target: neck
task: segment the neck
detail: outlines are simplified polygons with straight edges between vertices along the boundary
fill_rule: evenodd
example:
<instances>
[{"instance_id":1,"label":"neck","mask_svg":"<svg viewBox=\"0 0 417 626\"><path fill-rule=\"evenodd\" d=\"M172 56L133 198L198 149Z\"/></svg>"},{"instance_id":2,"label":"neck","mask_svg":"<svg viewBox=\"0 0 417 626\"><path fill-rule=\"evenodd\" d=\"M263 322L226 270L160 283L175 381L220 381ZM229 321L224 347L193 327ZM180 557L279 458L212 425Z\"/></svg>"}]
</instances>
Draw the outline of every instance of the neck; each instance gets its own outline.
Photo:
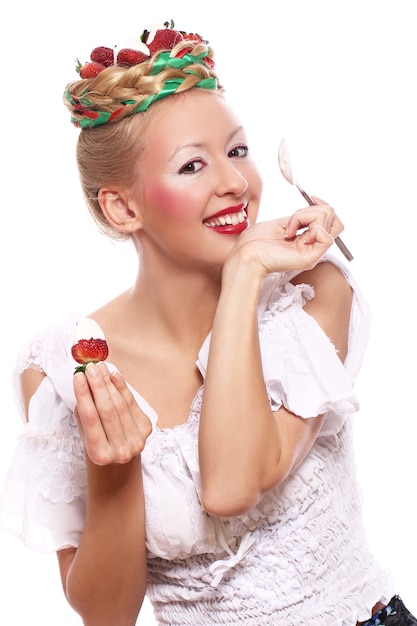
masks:
<instances>
[{"instance_id":1,"label":"neck","mask_svg":"<svg viewBox=\"0 0 417 626\"><path fill-rule=\"evenodd\" d=\"M139 312L139 317L145 319L148 326L161 329L179 341L194 337L197 343L202 342L211 329L221 287L221 270L212 268L206 272L200 270L172 268L162 271L161 267L149 269L141 258L140 267L135 283L129 293L130 304Z\"/></svg>"}]
</instances>

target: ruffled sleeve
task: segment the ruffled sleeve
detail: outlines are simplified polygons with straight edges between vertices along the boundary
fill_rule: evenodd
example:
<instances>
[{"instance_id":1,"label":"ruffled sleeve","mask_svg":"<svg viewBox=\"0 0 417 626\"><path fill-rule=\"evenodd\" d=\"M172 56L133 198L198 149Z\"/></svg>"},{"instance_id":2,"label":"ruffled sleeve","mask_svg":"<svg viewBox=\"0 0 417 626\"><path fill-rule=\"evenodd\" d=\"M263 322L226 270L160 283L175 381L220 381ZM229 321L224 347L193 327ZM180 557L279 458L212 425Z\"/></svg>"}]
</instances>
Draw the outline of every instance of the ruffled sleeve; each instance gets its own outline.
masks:
<instances>
[{"instance_id":1,"label":"ruffled sleeve","mask_svg":"<svg viewBox=\"0 0 417 626\"><path fill-rule=\"evenodd\" d=\"M25 545L40 551L49 552L68 547L77 547L84 527L87 480L84 450L74 415L76 401L73 389L73 376L75 363L70 352L76 323L81 316L73 313L61 324L53 327L35 337L24 346L19 356L13 377L15 397L24 425L20 433L10 468L0 495L0 526L19 536ZM32 397L29 406L29 420L26 424L20 380L22 372L30 368L44 373L45 377ZM129 386L140 407L155 426L157 415L144 398ZM117 368L110 363L106 363L112 372Z\"/></svg>"},{"instance_id":2,"label":"ruffled sleeve","mask_svg":"<svg viewBox=\"0 0 417 626\"><path fill-rule=\"evenodd\" d=\"M352 288L353 295L348 344L348 352L344 365L340 360L334 345L313 317L304 311L304 304L314 296L313 288L306 284L294 285L280 275L270 276L266 279L259 305L259 324L261 348L265 380L272 408L276 410L282 405L295 414L307 418L322 414L327 414L320 433L326 437L339 431L347 417L359 409L359 402L353 390L353 385L363 359L369 336L370 321L368 308L349 271L332 257L324 257L339 266Z\"/></svg>"},{"instance_id":3,"label":"ruffled sleeve","mask_svg":"<svg viewBox=\"0 0 417 626\"><path fill-rule=\"evenodd\" d=\"M76 317L70 317L62 326L54 327L27 343L20 354L14 374L16 401L24 421L23 401L20 386L20 375L27 368L37 369L47 374L31 399L29 410L29 422L25 424L19 435L14 455L0 497L0 522L2 526L20 537L26 546L47 552L78 545L84 522L86 486L86 473L83 449L73 413L75 399L72 389L72 379L74 363L70 354L70 349Z\"/></svg>"},{"instance_id":4,"label":"ruffled sleeve","mask_svg":"<svg viewBox=\"0 0 417 626\"><path fill-rule=\"evenodd\" d=\"M359 404L353 390L353 385L360 368L369 337L370 319L368 307L348 270L333 257L327 256L322 260L329 260L339 267L353 289L353 298L349 332L348 353L343 365L334 346L314 318L304 311L304 304L315 296L312 287L306 284L294 285L289 281L296 273L280 273L269 275L264 281L258 306L259 332L264 378L272 410L276 411L282 406L300 417L309 418L325 413L326 417L320 435L325 436L338 433L348 415L358 411ZM210 344L210 335L200 351L197 363L201 373L205 376Z\"/></svg>"}]
</instances>

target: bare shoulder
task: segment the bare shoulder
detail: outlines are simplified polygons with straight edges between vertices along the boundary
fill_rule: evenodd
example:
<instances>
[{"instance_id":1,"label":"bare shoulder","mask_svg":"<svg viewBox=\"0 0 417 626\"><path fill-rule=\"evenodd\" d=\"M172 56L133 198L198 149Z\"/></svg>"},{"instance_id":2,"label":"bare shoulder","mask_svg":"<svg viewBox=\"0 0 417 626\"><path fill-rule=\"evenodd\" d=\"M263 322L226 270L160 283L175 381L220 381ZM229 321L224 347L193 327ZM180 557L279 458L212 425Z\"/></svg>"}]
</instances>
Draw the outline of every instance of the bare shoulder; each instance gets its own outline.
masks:
<instances>
[{"instance_id":1,"label":"bare shoulder","mask_svg":"<svg viewBox=\"0 0 417 626\"><path fill-rule=\"evenodd\" d=\"M129 290L119 294L113 298L102 305L89 315L93 318L98 317L102 317L113 313L113 312L118 310L120 306L124 305L129 295Z\"/></svg>"},{"instance_id":2,"label":"bare shoulder","mask_svg":"<svg viewBox=\"0 0 417 626\"><path fill-rule=\"evenodd\" d=\"M119 327L120 323L120 319L124 318L126 314L126 310L128 306L128 291L120 294L93 312L92 312L87 316L93 319L102 327L106 337Z\"/></svg>"},{"instance_id":3,"label":"bare shoulder","mask_svg":"<svg viewBox=\"0 0 417 626\"><path fill-rule=\"evenodd\" d=\"M336 265L329 261L325 261L316 265L313 269L305 271L297 275L292 281L295 284L306 283L311 285L314 289L316 297L324 296L327 294L332 297L333 301L339 300L343 304L350 306L352 297L352 289L342 271Z\"/></svg>"},{"instance_id":4,"label":"bare shoulder","mask_svg":"<svg viewBox=\"0 0 417 626\"><path fill-rule=\"evenodd\" d=\"M350 317L353 296L352 289L341 270L331 262L324 261L312 269L299 274L292 282L295 284L306 283L312 286L314 290L314 298L305 305L305 311L314 317L334 344L343 362L347 352Z\"/></svg>"}]
</instances>

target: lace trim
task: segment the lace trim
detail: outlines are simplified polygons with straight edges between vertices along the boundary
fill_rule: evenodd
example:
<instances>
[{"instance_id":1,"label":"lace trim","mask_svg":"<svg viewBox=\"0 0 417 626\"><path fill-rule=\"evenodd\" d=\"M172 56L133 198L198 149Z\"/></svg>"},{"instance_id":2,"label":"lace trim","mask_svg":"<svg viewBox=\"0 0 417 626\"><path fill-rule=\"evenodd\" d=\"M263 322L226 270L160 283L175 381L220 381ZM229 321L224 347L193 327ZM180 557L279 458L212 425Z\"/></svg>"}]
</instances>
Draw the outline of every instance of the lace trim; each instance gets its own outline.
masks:
<instances>
[{"instance_id":1,"label":"lace trim","mask_svg":"<svg viewBox=\"0 0 417 626\"><path fill-rule=\"evenodd\" d=\"M20 436L20 445L17 451L21 461L21 473L29 476L36 485L39 492L45 499L53 503L69 503L83 495L86 491L87 485L85 458L83 445L78 434L74 431L74 427L69 424L64 430L47 434L41 431L25 432Z\"/></svg>"},{"instance_id":2,"label":"lace trim","mask_svg":"<svg viewBox=\"0 0 417 626\"><path fill-rule=\"evenodd\" d=\"M17 359L16 366L16 373L21 374L28 369L34 369L44 373L46 369L44 361L44 356L47 350L45 344L47 338L43 336L38 336L38 337L25 344Z\"/></svg>"}]
</instances>

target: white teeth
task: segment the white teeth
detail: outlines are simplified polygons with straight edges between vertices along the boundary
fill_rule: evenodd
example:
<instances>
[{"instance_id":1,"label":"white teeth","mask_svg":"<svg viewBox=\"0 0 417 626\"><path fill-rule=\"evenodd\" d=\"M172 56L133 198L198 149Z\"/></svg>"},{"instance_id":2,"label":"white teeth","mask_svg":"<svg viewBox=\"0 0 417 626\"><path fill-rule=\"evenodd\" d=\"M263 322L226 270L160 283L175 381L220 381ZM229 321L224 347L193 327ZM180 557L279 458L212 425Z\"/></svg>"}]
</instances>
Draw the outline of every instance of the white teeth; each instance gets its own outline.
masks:
<instances>
[{"instance_id":1,"label":"white teeth","mask_svg":"<svg viewBox=\"0 0 417 626\"><path fill-rule=\"evenodd\" d=\"M217 219L206 223L208 226L212 227L230 225L236 225L242 223L246 219L247 215L245 208L238 213L227 214L223 216L221 216Z\"/></svg>"}]
</instances>

